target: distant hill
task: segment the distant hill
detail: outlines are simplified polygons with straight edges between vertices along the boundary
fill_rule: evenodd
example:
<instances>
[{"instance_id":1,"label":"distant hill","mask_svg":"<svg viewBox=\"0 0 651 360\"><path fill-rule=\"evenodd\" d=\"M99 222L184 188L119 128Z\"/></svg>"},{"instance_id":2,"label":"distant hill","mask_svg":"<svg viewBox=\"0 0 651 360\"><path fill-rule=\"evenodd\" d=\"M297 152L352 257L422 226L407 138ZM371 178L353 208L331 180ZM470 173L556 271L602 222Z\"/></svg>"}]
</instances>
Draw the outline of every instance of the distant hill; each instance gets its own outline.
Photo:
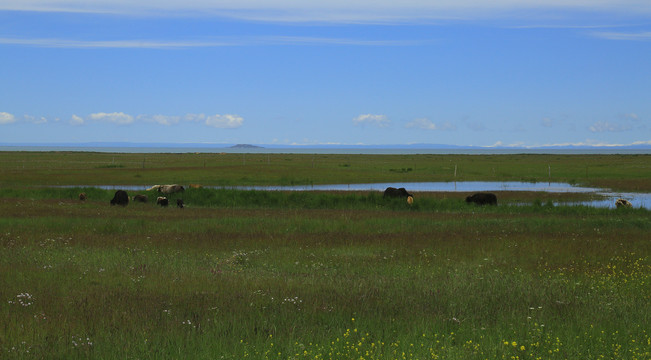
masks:
<instances>
[{"instance_id":1,"label":"distant hill","mask_svg":"<svg viewBox=\"0 0 651 360\"><path fill-rule=\"evenodd\" d=\"M264 148L261 146L254 145L248 144L235 144L237 145L230 146L230 148L243 149L249 149Z\"/></svg>"}]
</instances>

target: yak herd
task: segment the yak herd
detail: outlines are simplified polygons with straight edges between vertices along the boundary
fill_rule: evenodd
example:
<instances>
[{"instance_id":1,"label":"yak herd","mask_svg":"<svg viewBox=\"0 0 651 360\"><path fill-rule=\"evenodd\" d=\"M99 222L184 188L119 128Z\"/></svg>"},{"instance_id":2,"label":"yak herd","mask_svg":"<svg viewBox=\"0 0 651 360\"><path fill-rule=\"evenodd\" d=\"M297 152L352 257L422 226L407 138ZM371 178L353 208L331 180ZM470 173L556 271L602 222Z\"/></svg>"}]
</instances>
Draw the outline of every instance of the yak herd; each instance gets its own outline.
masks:
<instances>
[{"instance_id":1,"label":"yak herd","mask_svg":"<svg viewBox=\"0 0 651 360\"><path fill-rule=\"evenodd\" d=\"M486 192L479 192L465 197L465 202L469 204L484 205L497 205L497 197L495 194ZM387 187L383 194L383 198L404 198L409 205L412 205L415 197L404 188ZM155 185L145 190L148 191L156 190L158 193L166 195L184 191L185 189L182 185L175 184L171 185ZM122 190L117 190L114 195L113 199L109 200L111 205L127 206L130 200L126 191ZM628 200L619 198L615 203L616 208L631 208L632 204ZM169 206L169 199L164 196L158 196L156 200L156 204L165 207ZM147 203L148 199L146 195L139 194L130 199L137 202ZM178 198L176 202L177 207L183 209L185 205L183 199ZM79 193L79 199L83 201L87 199L86 193ZM201 186L192 184L191 187L199 187Z\"/></svg>"},{"instance_id":2,"label":"yak herd","mask_svg":"<svg viewBox=\"0 0 651 360\"><path fill-rule=\"evenodd\" d=\"M180 185L175 184L173 185L155 185L146 191L156 190L158 193L165 194L170 194L185 191L184 187ZM110 200L110 205L115 205L126 206L129 204L130 198L125 190L117 190L114 195L113 199ZM169 206L169 199L164 196L158 196L155 204L165 207ZM144 203L148 202L148 197L145 195L139 194L130 199L134 201ZM184 201L181 199L177 199L176 204L178 208L184 208ZM79 195L79 200L86 200L87 196L84 192Z\"/></svg>"}]
</instances>

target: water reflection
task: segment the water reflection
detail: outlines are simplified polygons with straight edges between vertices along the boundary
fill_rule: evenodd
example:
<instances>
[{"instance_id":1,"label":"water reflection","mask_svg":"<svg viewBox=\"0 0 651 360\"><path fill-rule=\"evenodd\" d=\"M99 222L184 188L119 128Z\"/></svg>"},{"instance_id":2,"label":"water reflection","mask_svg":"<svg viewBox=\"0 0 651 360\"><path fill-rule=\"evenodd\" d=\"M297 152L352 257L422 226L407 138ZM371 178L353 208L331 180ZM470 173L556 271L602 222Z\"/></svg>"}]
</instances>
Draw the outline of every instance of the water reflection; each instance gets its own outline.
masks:
<instances>
[{"instance_id":1,"label":"water reflection","mask_svg":"<svg viewBox=\"0 0 651 360\"><path fill-rule=\"evenodd\" d=\"M629 200L635 208L643 207L651 210L651 193L627 193L615 192L605 189L574 186L570 184L553 182L549 183L509 182L471 182L424 182L390 183L337 184L321 185L264 186L246 186L212 187L208 188L223 188L243 190L282 191L383 191L388 187L404 187L411 192L467 192L490 191L534 191L560 193L594 193L606 197L600 200L577 202L571 204L584 205L598 207L613 208L616 198L623 198ZM103 189L121 189L135 191L144 191L148 186L107 186L96 186Z\"/></svg>"},{"instance_id":2,"label":"water reflection","mask_svg":"<svg viewBox=\"0 0 651 360\"><path fill-rule=\"evenodd\" d=\"M419 192L449 192L496 191L532 191L590 193L602 190L597 188L578 187L563 183L539 183L517 182L413 182L411 183L381 183L347 184L313 185L283 186L247 186L243 187L237 186L231 188L238 189L261 190L297 191L383 191L388 187L403 187L410 191Z\"/></svg>"}]
</instances>

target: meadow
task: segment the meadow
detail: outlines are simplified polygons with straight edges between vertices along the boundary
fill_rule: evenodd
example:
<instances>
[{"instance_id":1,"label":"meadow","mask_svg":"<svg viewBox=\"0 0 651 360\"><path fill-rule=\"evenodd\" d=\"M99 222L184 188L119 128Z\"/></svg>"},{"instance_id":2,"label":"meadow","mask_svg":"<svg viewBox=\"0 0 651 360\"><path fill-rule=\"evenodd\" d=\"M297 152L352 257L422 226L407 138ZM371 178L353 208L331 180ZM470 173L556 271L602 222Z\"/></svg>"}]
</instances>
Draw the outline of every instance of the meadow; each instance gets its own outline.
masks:
<instances>
[{"instance_id":1,"label":"meadow","mask_svg":"<svg viewBox=\"0 0 651 360\"><path fill-rule=\"evenodd\" d=\"M499 156L226 154L0 153L0 319L0 358L17 359L47 358L148 359L186 358L205 359L651 359L651 240L651 213L644 209L614 209L552 205L568 194L499 193L499 207L466 205L463 194L416 194L413 206L370 192L271 192L200 188L169 196L185 199L186 209L157 207L149 193L150 203L131 203L126 207L108 205L114 191L92 187L99 184L146 185L165 183L225 185L492 180L547 181L551 174L553 180L632 191L650 191L651 156L600 155L580 156L534 155ZM83 190L90 198L83 203L76 197Z\"/></svg>"}]
</instances>

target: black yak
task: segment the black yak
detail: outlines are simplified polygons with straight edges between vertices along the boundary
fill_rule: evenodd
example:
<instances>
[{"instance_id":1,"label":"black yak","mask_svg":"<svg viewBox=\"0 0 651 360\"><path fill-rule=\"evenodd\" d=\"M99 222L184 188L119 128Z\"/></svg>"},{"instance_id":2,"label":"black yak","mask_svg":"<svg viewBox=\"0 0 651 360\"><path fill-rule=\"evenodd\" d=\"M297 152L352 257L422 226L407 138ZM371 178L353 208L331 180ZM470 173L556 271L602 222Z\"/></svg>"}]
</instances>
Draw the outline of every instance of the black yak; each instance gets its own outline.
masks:
<instances>
[{"instance_id":1,"label":"black yak","mask_svg":"<svg viewBox=\"0 0 651 360\"><path fill-rule=\"evenodd\" d=\"M120 190L116 191L114 196L112 200L110 202L111 205L114 205L127 206L129 202L129 198L127 192L123 190Z\"/></svg>"},{"instance_id":2,"label":"black yak","mask_svg":"<svg viewBox=\"0 0 651 360\"><path fill-rule=\"evenodd\" d=\"M395 198L404 197L410 205L413 203L413 195L407 192L405 188L399 188L387 187L384 192L383 197L388 198L386 197Z\"/></svg>"},{"instance_id":3,"label":"black yak","mask_svg":"<svg viewBox=\"0 0 651 360\"><path fill-rule=\"evenodd\" d=\"M146 195L138 194L139 195L135 195L133 198L134 201L145 203L149 200L148 199Z\"/></svg>"},{"instance_id":4,"label":"black yak","mask_svg":"<svg viewBox=\"0 0 651 360\"><path fill-rule=\"evenodd\" d=\"M183 209L184 207L184 203L182 199L177 199L177 207Z\"/></svg>"},{"instance_id":5,"label":"black yak","mask_svg":"<svg viewBox=\"0 0 651 360\"><path fill-rule=\"evenodd\" d=\"M495 194L491 193L476 193L472 195L467 197L466 197L465 201L468 203L474 203L478 205L486 205L484 204L493 205L497 205L497 198Z\"/></svg>"}]
</instances>

